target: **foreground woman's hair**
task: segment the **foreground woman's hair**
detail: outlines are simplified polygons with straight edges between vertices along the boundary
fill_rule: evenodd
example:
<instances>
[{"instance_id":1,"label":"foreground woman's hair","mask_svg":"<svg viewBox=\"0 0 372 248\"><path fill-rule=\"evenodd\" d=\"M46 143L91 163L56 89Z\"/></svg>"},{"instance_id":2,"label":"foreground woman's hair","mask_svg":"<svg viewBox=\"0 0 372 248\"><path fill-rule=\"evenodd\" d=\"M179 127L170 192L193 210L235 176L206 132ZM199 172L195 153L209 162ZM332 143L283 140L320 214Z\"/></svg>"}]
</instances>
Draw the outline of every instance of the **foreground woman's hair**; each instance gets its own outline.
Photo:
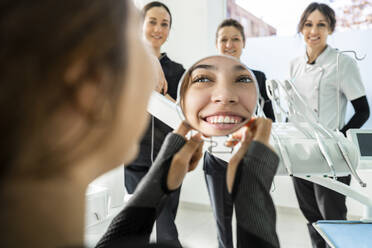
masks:
<instances>
[{"instance_id":1,"label":"foreground woman's hair","mask_svg":"<svg viewBox=\"0 0 372 248\"><path fill-rule=\"evenodd\" d=\"M3 0L0 5L0 28L1 32L0 61L0 114L1 118L0 127L1 136L0 143L0 177L25 175L35 177L48 177L59 172L61 168L83 154L89 152L100 143L106 134L102 132L91 139L91 147L81 146L82 138L87 138L93 128L99 125L109 125L123 84L123 75L126 62L126 21L127 3L123 0L102 0L56 1L40 0L36 1L20 0ZM75 131L73 136L64 140L62 135L52 142L48 137L51 132L50 125L54 113L67 103L80 111L85 121ZM85 105L78 101L78 90L86 86L89 82L99 89L99 96L93 107L85 108Z\"/></svg>"}]
</instances>

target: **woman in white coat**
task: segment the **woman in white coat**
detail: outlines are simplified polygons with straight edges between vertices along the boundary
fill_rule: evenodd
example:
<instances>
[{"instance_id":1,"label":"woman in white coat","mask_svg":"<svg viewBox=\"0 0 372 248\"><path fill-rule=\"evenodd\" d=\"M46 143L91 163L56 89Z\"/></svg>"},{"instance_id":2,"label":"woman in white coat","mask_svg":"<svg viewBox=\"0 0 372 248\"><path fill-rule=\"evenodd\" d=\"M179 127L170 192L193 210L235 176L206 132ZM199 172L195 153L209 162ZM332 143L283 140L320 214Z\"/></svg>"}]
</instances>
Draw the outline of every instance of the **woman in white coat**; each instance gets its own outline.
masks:
<instances>
[{"instance_id":1,"label":"woman in white coat","mask_svg":"<svg viewBox=\"0 0 372 248\"><path fill-rule=\"evenodd\" d=\"M327 127L333 130L339 129L344 135L349 128L359 128L365 123L369 116L369 108L364 87L357 64L351 57L340 53L337 49L333 48L327 44L327 37L334 32L336 20L334 11L327 4L311 3L305 10L298 25L298 32L302 34L306 45L306 53L292 61L290 67L290 76L295 86L299 92L316 114L320 122ZM324 219L346 219L346 215L347 211L345 203L345 196L313 183L297 178L293 178L296 194L301 210L308 222L308 227L313 245L313 247L326 247L325 242L312 226L312 223ZM346 103L350 100L355 112L351 119L345 124ZM337 180L350 185L350 176L345 177L338 177Z\"/></svg>"}]
</instances>

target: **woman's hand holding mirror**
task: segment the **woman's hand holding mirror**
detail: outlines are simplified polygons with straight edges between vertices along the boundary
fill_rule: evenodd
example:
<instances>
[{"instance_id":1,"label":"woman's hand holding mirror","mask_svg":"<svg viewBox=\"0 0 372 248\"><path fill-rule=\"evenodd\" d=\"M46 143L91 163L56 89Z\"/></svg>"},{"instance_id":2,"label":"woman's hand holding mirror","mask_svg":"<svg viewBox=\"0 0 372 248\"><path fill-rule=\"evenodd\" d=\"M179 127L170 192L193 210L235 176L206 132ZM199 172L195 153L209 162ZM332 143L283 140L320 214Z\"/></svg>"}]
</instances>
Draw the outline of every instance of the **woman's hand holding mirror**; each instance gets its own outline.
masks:
<instances>
[{"instance_id":1,"label":"woman's hand holding mirror","mask_svg":"<svg viewBox=\"0 0 372 248\"><path fill-rule=\"evenodd\" d=\"M253 118L256 111L258 99L258 87L256 79L253 73L246 66L236 59L232 57L218 55L205 58L198 61L185 73L179 85L177 103L183 118L191 127L207 137L220 136L227 136L223 143L227 146L234 147L237 143L241 143L239 150L233 155L229 163L227 173L227 185L230 192L235 178L235 174L239 163L247 152L249 145L253 140L260 142L269 147L269 140L271 128L271 120L263 118ZM190 162L190 151L187 156L183 154ZM202 147L196 148L196 145L190 144L196 150ZM184 170L186 170L187 166L183 166Z\"/></svg>"},{"instance_id":2,"label":"woman's hand holding mirror","mask_svg":"<svg viewBox=\"0 0 372 248\"><path fill-rule=\"evenodd\" d=\"M186 143L179 152L174 155L172 161L168 174L167 181L167 186L169 190L174 190L180 187L185 176L187 172L191 171L195 169L199 161L202 156L203 141L200 133L196 133L189 138ZM178 128L173 132L185 137L189 132L191 128L186 122L182 122Z\"/></svg>"},{"instance_id":3,"label":"woman's hand holding mirror","mask_svg":"<svg viewBox=\"0 0 372 248\"><path fill-rule=\"evenodd\" d=\"M264 118L260 117L261 118L252 119L243 127L231 136L234 141L228 140L229 145L237 145L236 141L241 143L239 150L234 154L230 160L227 168L226 179L227 187L229 192L231 193L235 178L236 171L240 162L243 158L247 151L251 142L253 141L257 141L265 145L274 151L269 142L270 138L272 123L271 119Z\"/></svg>"}]
</instances>

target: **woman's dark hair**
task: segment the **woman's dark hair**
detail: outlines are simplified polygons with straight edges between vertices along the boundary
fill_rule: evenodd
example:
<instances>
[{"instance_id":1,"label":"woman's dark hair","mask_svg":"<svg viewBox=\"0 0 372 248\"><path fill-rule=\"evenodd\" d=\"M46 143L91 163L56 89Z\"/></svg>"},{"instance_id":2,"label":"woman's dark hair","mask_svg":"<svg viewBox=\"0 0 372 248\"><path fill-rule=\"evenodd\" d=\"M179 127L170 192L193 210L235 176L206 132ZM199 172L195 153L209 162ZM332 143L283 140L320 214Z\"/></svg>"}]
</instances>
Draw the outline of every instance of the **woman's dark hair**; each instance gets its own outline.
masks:
<instances>
[{"instance_id":1,"label":"woman's dark hair","mask_svg":"<svg viewBox=\"0 0 372 248\"><path fill-rule=\"evenodd\" d=\"M105 125L110 129L110 124L116 116L108 113L115 113L122 90L127 56L127 25L128 7L127 0L68 0L60 1L38 0L2 0L0 6L0 81L0 130L1 134L0 145L0 177L11 174L33 175L37 177L49 176L61 169L73 159L96 148L108 136L105 130L93 140L91 150L81 149L81 143L95 127ZM49 136L53 134L49 125L56 115L65 106L73 106L84 119L84 128L77 128L78 132L62 145ZM92 109L84 110L78 100L78 91L88 84L98 89L99 95L95 100ZM65 76L76 64L79 72L69 77ZM72 158L68 152L75 154Z\"/></svg>"},{"instance_id":2,"label":"woman's dark hair","mask_svg":"<svg viewBox=\"0 0 372 248\"><path fill-rule=\"evenodd\" d=\"M220 29L224 27L228 27L231 26L236 28L241 34L243 41L243 43L245 43L245 39L244 28L237 20L230 18L229 19L225 19L218 27L216 33L216 42L218 38L218 33Z\"/></svg>"},{"instance_id":3,"label":"woman's dark hair","mask_svg":"<svg viewBox=\"0 0 372 248\"><path fill-rule=\"evenodd\" d=\"M297 29L298 33L301 33L302 30L308 17L313 11L317 10L324 15L327 19L328 24L331 32L335 31L336 20L335 13L333 9L326 4L321 3L313 2L306 8L302 15L299 23Z\"/></svg>"},{"instance_id":4,"label":"woman's dark hair","mask_svg":"<svg viewBox=\"0 0 372 248\"><path fill-rule=\"evenodd\" d=\"M172 23L172 16L170 11L168 7L163 3L156 1L152 1L154 2L151 2L145 5L142 9L142 16L144 19L146 15L149 10L154 7L163 7L168 13L170 17L170 22L169 27L171 27Z\"/></svg>"}]
</instances>

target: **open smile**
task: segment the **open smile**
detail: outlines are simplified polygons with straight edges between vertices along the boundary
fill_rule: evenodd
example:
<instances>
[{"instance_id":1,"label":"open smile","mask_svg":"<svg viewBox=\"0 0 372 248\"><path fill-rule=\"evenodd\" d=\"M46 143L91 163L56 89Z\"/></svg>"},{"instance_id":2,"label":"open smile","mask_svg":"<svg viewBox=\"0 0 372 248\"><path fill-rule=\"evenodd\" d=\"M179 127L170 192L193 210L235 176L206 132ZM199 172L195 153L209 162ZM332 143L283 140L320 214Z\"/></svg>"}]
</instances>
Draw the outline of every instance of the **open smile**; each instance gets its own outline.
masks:
<instances>
[{"instance_id":1,"label":"open smile","mask_svg":"<svg viewBox=\"0 0 372 248\"><path fill-rule=\"evenodd\" d=\"M236 50L225 50L224 52L227 54L235 54L236 52Z\"/></svg>"},{"instance_id":2,"label":"open smile","mask_svg":"<svg viewBox=\"0 0 372 248\"><path fill-rule=\"evenodd\" d=\"M155 35L151 35L152 38L154 39L161 40L162 38L162 36Z\"/></svg>"},{"instance_id":3,"label":"open smile","mask_svg":"<svg viewBox=\"0 0 372 248\"><path fill-rule=\"evenodd\" d=\"M318 36L314 37L309 37L308 40L311 41L311 42L320 40L320 37Z\"/></svg>"},{"instance_id":4,"label":"open smile","mask_svg":"<svg viewBox=\"0 0 372 248\"><path fill-rule=\"evenodd\" d=\"M244 122L247 119L242 116L235 114L223 113L219 113L221 114L216 114L205 116L207 117L202 117L201 119L209 125L216 129L225 130L234 128Z\"/></svg>"}]
</instances>

